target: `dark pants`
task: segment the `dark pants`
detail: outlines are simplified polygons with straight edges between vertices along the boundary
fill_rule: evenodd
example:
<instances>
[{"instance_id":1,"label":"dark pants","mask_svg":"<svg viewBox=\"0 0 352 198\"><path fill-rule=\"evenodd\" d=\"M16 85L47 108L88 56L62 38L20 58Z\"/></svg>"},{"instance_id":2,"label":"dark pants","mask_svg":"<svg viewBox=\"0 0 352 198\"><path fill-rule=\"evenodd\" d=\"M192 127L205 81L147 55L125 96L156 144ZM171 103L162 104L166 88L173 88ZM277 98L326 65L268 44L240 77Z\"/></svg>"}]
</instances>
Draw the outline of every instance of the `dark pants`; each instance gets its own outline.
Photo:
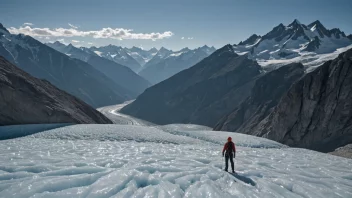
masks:
<instances>
[{"instance_id":1,"label":"dark pants","mask_svg":"<svg viewBox=\"0 0 352 198\"><path fill-rule=\"evenodd\" d=\"M233 154L232 153L230 154L226 154L225 157L225 171L228 171L228 162L230 159L232 171L234 171L234 167Z\"/></svg>"}]
</instances>

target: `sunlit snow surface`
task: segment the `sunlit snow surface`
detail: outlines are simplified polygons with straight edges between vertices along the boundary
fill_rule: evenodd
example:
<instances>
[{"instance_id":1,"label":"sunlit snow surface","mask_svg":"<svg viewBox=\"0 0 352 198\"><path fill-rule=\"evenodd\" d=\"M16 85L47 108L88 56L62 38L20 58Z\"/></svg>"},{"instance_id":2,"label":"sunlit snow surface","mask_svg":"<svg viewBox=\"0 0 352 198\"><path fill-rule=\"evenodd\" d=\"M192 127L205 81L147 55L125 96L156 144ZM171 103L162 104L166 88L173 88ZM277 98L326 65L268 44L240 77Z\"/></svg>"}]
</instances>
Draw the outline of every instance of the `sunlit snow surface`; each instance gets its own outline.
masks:
<instances>
[{"instance_id":1,"label":"sunlit snow surface","mask_svg":"<svg viewBox=\"0 0 352 198\"><path fill-rule=\"evenodd\" d=\"M293 149L269 140L234 133L206 131L206 127L191 125L144 126L110 125L76 125L51 130L25 137L0 142L0 197L181 197L352 197L352 160L320 153L303 149ZM221 170L224 164L221 155L221 151L224 141L231 134L237 146L237 153L235 161L235 169L239 174L235 177Z\"/></svg>"}]
</instances>

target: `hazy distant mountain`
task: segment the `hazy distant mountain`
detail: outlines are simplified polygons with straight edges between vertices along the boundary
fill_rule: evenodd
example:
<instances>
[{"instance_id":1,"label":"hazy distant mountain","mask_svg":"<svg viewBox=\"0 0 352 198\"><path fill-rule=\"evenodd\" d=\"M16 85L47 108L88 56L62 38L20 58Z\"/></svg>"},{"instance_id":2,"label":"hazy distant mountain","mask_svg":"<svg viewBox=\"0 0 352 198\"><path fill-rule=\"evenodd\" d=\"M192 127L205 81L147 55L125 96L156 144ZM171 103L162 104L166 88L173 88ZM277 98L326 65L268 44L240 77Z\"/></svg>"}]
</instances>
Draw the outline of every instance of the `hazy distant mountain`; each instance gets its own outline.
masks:
<instances>
[{"instance_id":1,"label":"hazy distant mountain","mask_svg":"<svg viewBox=\"0 0 352 198\"><path fill-rule=\"evenodd\" d=\"M124 48L125 51L139 63L142 67L150 60L155 56L158 50L156 48L152 48L149 50L144 50L140 48L136 47L131 47L133 48Z\"/></svg>"},{"instance_id":2,"label":"hazy distant mountain","mask_svg":"<svg viewBox=\"0 0 352 198\"><path fill-rule=\"evenodd\" d=\"M191 68L182 71L166 80L159 83L149 88L134 101L134 102L122 109L122 112L159 124L182 123L192 123L213 126L226 114L239 105L250 93L251 88L254 84L253 79L260 75L262 71L261 67L254 61L249 59L245 56L239 56L235 54L231 45L227 45L202 60Z\"/></svg>"},{"instance_id":3,"label":"hazy distant mountain","mask_svg":"<svg viewBox=\"0 0 352 198\"><path fill-rule=\"evenodd\" d=\"M166 58L172 53L174 52L171 50L169 50L163 47L161 47L156 53L153 57L153 58L148 61L143 67L143 69L145 69L149 67L150 65L154 65L158 63Z\"/></svg>"},{"instance_id":4,"label":"hazy distant mountain","mask_svg":"<svg viewBox=\"0 0 352 198\"><path fill-rule=\"evenodd\" d=\"M31 76L6 60L6 59L0 56L0 109L0 125L29 124L56 123L100 123L98 124L112 123L109 119L79 99L57 88L47 81L38 79Z\"/></svg>"},{"instance_id":5,"label":"hazy distant mountain","mask_svg":"<svg viewBox=\"0 0 352 198\"><path fill-rule=\"evenodd\" d=\"M139 73L142 76L152 83L155 84L168 78L183 70L188 68L194 65L215 51L215 47L209 47L205 45L205 46L192 50L188 48L184 48L179 51L174 52L170 50L164 49L166 48L161 48L158 52L143 68Z\"/></svg>"},{"instance_id":6,"label":"hazy distant mountain","mask_svg":"<svg viewBox=\"0 0 352 198\"><path fill-rule=\"evenodd\" d=\"M344 32L337 28L334 28L330 30L325 28L320 21L315 21L308 25L301 24L298 20L294 20L292 23L286 26L281 24L273 28L274 29L263 36L253 35L246 40L234 46L235 52L241 55L242 54L248 53L250 58L258 61L260 65L271 68L287 64L293 62L302 62L307 67L313 67L320 65L326 61L337 57L338 54L352 47L352 40L346 36Z\"/></svg>"},{"instance_id":7,"label":"hazy distant mountain","mask_svg":"<svg viewBox=\"0 0 352 198\"><path fill-rule=\"evenodd\" d=\"M135 72L136 72L140 71L141 67L141 66L134 58L129 55L125 49L119 46L111 45L107 45L109 46L95 47L88 48L92 51L96 53L96 54L109 60L111 60L117 63L128 67L131 69Z\"/></svg>"},{"instance_id":8,"label":"hazy distant mountain","mask_svg":"<svg viewBox=\"0 0 352 198\"><path fill-rule=\"evenodd\" d=\"M150 83L138 75L129 68L125 66L119 64L115 62L104 58L98 55L89 49L83 47L77 48L72 45L71 44L67 46L59 42L49 43L47 45L73 58L79 59L88 63L111 79L119 85L124 88L130 92L131 96L135 97L137 96L150 86Z\"/></svg>"},{"instance_id":9,"label":"hazy distant mountain","mask_svg":"<svg viewBox=\"0 0 352 198\"><path fill-rule=\"evenodd\" d=\"M23 70L36 78L45 79L47 80L57 87L81 99L87 103L95 107L110 105L119 103L133 98L127 90L119 86L113 81L87 63L77 59L74 59L43 44L31 37L22 34L16 35L11 34L0 24L0 54Z\"/></svg>"}]
</instances>

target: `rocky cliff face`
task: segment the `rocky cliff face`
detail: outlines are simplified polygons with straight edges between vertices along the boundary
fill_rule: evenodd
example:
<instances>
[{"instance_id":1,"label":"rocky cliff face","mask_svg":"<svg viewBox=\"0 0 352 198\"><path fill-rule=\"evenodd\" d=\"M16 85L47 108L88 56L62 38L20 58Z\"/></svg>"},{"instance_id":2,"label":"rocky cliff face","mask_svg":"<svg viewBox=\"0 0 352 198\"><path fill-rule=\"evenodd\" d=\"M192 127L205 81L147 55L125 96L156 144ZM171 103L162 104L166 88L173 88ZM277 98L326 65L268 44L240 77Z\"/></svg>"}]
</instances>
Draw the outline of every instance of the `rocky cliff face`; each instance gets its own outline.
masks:
<instances>
[{"instance_id":1,"label":"rocky cliff face","mask_svg":"<svg viewBox=\"0 0 352 198\"><path fill-rule=\"evenodd\" d=\"M352 142L352 50L340 54L336 59L327 62L312 72L307 74L300 80L296 82L282 98L271 114L263 120L251 131L241 131L245 133L256 135L268 138L291 146L302 147L321 151L328 152Z\"/></svg>"},{"instance_id":2,"label":"rocky cliff face","mask_svg":"<svg viewBox=\"0 0 352 198\"><path fill-rule=\"evenodd\" d=\"M94 109L82 101L57 88L47 81L38 79L31 76L6 60L0 56L0 125L26 124L51 123L100 123L98 124L112 123L110 120Z\"/></svg>"},{"instance_id":3,"label":"rocky cliff face","mask_svg":"<svg viewBox=\"0 0 352 198\"><path fill-rule=\"evenodd\" d=\"M247 98L254 83L254 79L261 74L261 68L256 62L249 59L245 56L239 56L234 52L232 45L228 45L220 49L191 68L187 69L156 85L149 88L134 101L134 102L122 109L122 112L159 124L178 123L192 123L205 125L214 127L218 120L235 108L246 98Z\"/></svg>"},{"instance_id":4,"label":"rocky cliff face","mask_svg":"<svg viewBox=\"0 0 352 198\"><path fill-rule=\"evenodd\" d=\"M282 67L278 69L267 73L263 75L257 79L249 97L237 108L229 114L223 117L217 124L213 130L234 131L240 131L251 132L254 127L269 114L270 114L272 110L278 103L280 99L284 94L288 90L292 84L304 75L304 66L299 63L294 63Z\"/></svg>"}]
</instances>

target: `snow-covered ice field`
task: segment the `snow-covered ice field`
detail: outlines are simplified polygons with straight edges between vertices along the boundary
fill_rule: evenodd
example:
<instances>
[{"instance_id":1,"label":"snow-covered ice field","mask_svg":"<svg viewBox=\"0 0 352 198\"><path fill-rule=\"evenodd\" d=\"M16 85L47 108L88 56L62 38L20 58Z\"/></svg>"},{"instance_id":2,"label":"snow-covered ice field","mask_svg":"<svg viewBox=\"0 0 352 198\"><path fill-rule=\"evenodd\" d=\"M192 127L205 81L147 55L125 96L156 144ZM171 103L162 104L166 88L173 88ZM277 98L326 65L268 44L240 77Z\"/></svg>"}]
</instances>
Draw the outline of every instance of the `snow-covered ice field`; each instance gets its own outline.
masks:
<instances>
[{"instance_id":1,"label":"snow-covered ice field","mask_svg":"<svg viewBox=\"0 0 352 198\"><path fill-rule=\"evenodd\" d=\"M139 126L117 125L75 125L50 130L25 137L1 141L0 168L0 197L125 197L330 197L352 197L352 160L302 149L289 148L273 141L247 135L224 132L214 132L205 127L193 125ZM235 169L239 172L236 177L221 170L224 164L221 152L223 144L230 134L237 145L237 153L235 161Z\"/></svg>"}]
</instances>

